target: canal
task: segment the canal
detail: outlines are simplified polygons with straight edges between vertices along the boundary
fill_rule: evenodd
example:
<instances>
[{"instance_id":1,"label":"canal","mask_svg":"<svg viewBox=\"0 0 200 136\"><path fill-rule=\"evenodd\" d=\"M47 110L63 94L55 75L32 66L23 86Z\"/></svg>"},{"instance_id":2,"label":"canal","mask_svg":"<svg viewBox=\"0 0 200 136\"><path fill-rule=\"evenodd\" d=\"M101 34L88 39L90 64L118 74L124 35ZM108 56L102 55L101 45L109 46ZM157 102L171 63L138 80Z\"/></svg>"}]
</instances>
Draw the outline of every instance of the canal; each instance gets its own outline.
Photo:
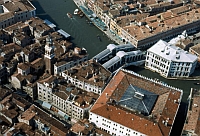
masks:
<instances>
[{"instance_id":1,"label":"canal","mask_svg":"<svg viewBox=\"0 0 200 136\"><path fill-rule=\"evenodd\" d=\"M108 39L100 30L93 25L89 23L88 19L85 16L81 18L81 17L77 15L73 15L73 19L68 18L67 13L69 13L73 14L74 10L78 7L74 4L73 0L34 0L35 1L32 1L33 5L37 8L36 12L37 16L43 19L47 19L53 23L59 28L63 29L64 30L71 35L71 41L75 46L82 47L86 48L89 54L90 58L97 54L99 52L105 49L108 44L113 42ZM100 36L101 40L96 36Z\"/></svg>"},{"instance_id":2,"label":"canal","mask_svg":"<svg viewBox=\"0 0 200 136\"><path fill-rule=\"evenodd\" d=\"M35 7L37 8L37 13L36 11L37 16L43 19L47 19L55 24L59 28L63 29L64 30L72 36L71 41L75 46L82 47L86 48L89 54L90 58L91 58L98 53L106 48L106 46L110 43L114 43L114 42L110 40L98 29L94 26L88 23L89 22L86 17L81 18L78 16L74 15L74 19L71 19L66 15L68 12L72 14L77 7L76 6L73 2L73 0L33 0L32 2ZM192 80L170 80L163 78L158 74L145 69L141 67L129 67L128 69L132 70L140 74L150 78L157 79L166 83L171 86L173 86L182 89L184 93L183 96L181 106L178 113L174 126L172 130L171 136L176 136L180 135L184 121L185 115L186 104L188 96L190 92L190 89L193 88L200 89L200 85L196 85L193 83L200 82L200 79L196 81ZM195 76L200 75L200 68L198 68L193 75ZM101 36L101 42L98 38L97 35Z\"/></svg>"},{"instance_id":3,"label":"canal","mask_svg":"<svg viewBox=\"0 0 200 136\"><path fill-rule=\"evenodd\" d=\"M64 30L72 36L71 41L75 46L82 47L86 48L89 54L90 58L91 58L98 53L106 48L106 46L110 43L114 43L114 42L110 40L98 29L93 25L91 25L86 17L81 18L81 17L73 15L74 19L71 19L66 15L69 11L69 13L73 14L74 10L77 8L73 1L74 0L35 0L31 2L33 3L33 4L37 9L37 13L36 11L37 16L43 19L47 19L55 24L59 28L63 29ZM140 74L154 79L155 78L168 84L168 85L176 87L182 89L184 92L183 98L183 102L186 102L188 96L190 91L191 87L198 89L200 89L200 85L194 85L194 83L199 82L200 82L200 78L198 81L189 80L168 80L159 76L159 74L150 71L143 68L136 67L132 67L128 69L130 69ZM200 75L200 70L196 70L195 74L193 75ZM101 42L98 38L97 35L101 36Z\"/></svg>"}]
</instances>

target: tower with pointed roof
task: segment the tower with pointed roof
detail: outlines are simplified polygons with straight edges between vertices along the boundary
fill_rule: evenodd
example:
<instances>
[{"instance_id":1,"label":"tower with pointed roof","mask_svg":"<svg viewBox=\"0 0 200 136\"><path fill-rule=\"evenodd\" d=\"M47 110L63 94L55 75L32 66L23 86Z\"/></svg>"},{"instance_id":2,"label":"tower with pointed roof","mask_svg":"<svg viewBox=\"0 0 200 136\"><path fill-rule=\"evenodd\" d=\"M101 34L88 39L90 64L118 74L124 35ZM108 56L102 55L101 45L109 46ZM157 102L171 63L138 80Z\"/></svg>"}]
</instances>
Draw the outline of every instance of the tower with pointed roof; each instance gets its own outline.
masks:
<instances>
[{"instance_id":1,"label":"tower with pointed roof","mask_svg":"<svg viewBox=\"0 0 200 136\"><path fill-rule=\"evenodd\" d=\"M49 74L53 75L53 70L54 72L53 68L53 65L55 57L54 51L54 47L52 39L53 38L49 35L46 39L45 52L44 58L45 62L46 69L45 72Z\"/></svg>"}]
</instances>

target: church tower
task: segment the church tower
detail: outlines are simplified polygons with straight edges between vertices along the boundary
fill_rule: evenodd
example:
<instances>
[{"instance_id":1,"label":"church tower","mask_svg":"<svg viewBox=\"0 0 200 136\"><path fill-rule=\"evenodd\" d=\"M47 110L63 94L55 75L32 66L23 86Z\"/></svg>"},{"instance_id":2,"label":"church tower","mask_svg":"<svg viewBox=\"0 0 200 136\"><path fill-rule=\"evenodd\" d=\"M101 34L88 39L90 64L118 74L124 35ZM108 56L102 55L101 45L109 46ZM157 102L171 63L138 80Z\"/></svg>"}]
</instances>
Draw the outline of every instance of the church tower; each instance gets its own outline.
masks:
<instances>
[{"instance_id":1,"label":"church tower","mask_svg":"<svg viewBox=\"0 0 200 136\"><path fill-rule=\"evenodd\" d=\"M54 71L53 67L55 56L54 52L54 48L52 38L49 34L47 38L46 38L45 53L44 57L46 69L45 72L49 74L53 75Z\"/></svg>"}]
</instances>

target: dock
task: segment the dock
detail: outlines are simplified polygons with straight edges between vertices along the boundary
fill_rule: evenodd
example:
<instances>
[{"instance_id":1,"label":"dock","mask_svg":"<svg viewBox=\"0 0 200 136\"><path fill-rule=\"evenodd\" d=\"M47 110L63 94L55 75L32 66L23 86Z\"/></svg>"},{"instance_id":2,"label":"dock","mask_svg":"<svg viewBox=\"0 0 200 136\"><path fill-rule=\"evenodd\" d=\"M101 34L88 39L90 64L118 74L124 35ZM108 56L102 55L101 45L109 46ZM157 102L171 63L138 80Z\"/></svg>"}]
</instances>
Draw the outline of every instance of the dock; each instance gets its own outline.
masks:
<instances>
[{"instance_id":1,"label":"dock","mask_svg":"<svg viewBox=\"0 0 200 136\"><path fill-rule=\"evenodd\" d=\"M124 44L124 43L121 38L113 33L107 28L106 24L93 13L93 11L86 7L81 1L77 0L73 0L74 2L77 6L85 15L96 27L100 30L111 40L117 43L118 44Z\"/></svg>"}]
</instances>

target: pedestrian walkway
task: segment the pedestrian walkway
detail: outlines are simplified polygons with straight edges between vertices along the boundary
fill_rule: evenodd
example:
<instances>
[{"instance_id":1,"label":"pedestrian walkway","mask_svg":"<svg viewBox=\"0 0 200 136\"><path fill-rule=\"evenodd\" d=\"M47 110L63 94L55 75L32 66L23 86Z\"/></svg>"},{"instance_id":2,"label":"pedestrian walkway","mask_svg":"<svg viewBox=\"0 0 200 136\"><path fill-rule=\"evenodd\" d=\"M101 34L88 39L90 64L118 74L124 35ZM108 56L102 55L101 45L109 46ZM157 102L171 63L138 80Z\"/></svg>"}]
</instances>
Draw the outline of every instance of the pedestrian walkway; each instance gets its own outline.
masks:
<instances>
[{"instance_id":1,"label":"pedestrian walkway","mask_svg":"<svg viewBox=\"0 0 200 136\"><path fill-rule=\"evenodd\" d=\"M119 44L124 44L121 38L117 35L113 33L108 29L106 25L102 20L97 17L96 16L93 12L93 11L88 8L82 3L78 0L74 0L74 2L85 15L90 21L104 33L106 34L108 38L115 42Z\"/></svg>"}]
</instances>

